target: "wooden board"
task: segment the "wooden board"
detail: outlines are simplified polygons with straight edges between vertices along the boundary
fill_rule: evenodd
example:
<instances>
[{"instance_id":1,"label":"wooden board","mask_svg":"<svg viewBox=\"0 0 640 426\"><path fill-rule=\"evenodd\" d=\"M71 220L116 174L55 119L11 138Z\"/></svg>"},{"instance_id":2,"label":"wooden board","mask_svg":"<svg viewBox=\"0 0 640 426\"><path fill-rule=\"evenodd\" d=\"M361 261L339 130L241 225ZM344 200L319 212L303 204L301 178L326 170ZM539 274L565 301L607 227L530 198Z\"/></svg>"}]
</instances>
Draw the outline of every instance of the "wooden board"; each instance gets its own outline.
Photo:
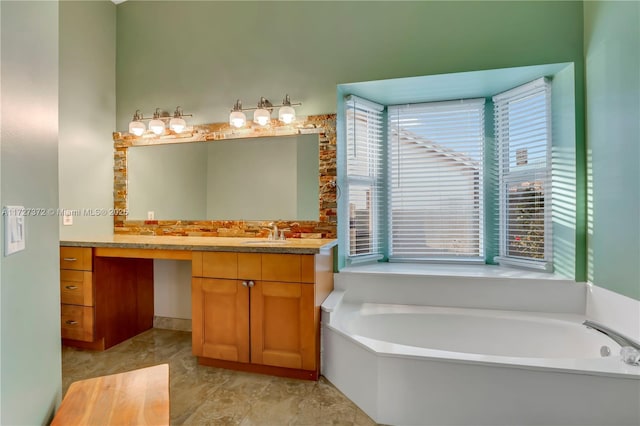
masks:
<instances>
[{"instance_id":1,"label":"wooden board","mask_svg":"<svg viewBox=\"0 0 640 426\"><path fill-rule=\"evenodd\" d=\"M162 364L151 367L139 369L127 372L78 381L71 384L51 425L55 426L72 425L169 425L170 417L169 386L169 364Z\"/></svg>"}]
</instances>

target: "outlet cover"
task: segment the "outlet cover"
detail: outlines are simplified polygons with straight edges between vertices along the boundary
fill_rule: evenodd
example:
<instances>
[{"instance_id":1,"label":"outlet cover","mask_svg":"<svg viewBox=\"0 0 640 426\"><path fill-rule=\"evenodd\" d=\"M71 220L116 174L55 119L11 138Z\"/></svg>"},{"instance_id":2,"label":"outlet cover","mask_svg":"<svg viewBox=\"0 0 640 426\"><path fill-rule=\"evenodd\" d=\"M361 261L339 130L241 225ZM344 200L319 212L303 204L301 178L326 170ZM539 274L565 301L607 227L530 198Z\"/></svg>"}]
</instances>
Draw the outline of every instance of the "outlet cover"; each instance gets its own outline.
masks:
<instances>
[{"instance_id":1,"label":"outlet cover","mask_svg":"<svg viewBox=\"0 0 640 426\"><path fill-rule=\"evenodd\" d=\"M70 210L64 210L63 217L63 225L68 226L73 225L73 216Z\"/></svg>"}]
</instances>

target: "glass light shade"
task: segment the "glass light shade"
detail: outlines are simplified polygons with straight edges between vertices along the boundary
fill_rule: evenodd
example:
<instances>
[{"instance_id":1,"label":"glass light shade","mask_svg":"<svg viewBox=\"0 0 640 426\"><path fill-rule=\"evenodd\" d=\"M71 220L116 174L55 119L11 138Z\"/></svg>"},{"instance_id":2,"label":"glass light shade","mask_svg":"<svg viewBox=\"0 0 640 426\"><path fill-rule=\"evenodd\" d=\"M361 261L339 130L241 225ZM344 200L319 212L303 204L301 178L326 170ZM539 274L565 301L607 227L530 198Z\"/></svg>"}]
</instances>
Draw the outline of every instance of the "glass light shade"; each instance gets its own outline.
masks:
<instances>
[{"instance_id":1,"label":"glass light shade","mask_svg":"<svg viewBox=\"0 0 640 426\"><path fill-rule=\"evenodd\" d=\"M171 130L177 133L180 133L184 131L186 127L186 123L184 119L177 117L173 117L170 121L169 125Z\"/></svg>"},{"instance_id":2,"label":"glass light shade","mask_svg":"<svg viewBox=\"0 0 640 426\"><path fill-rule=\"evenodd\" d=\"M165 125L164 125L163 121L156 119L149 121L149 129L152 131L157 135L159 135L163 133L165 129Z\"/></svg>"},{"instance_id":3,"label":"glass light shade","mask_svg":"<svg viewBox=\"0 0 640 426\"><path fill-rule=\"evenodd\" d=\"M246 123L246 118L245 114L241 111L232 111L230 114L229 121L231 125L237 128L243 127Z\"/></svg>"},{"instance_id":4,"label":"glass light shade","mask_svg":"<svg viewBox=\"0 0 640 426\"><path fill-rule=\"evenodd\" d=\"M140 121L131 121L129 124L129 133L133 134L136 136L140 136L145 132L146 128L144 124Z\"/></svg>"},{"instance_id":5,"label":"glass light shade","mask_svg":"<svg viewBox=\"0 0 640 426\"><path fill-rule=\"evenodd\" d=\"M293 107L289 106L284 106L279 109L279 120L285 123L285 124L289 124L292 123L295 118L295 111Z\"/></svg>"},{"instance_id":6,"label":"glass light shade","mask_svg":"<svg viewBox=\"0 0 640 426\"><path fill-rule=\"evenodd\" d=\"M254 113L254 122L262 126L266 125L270 122L271 116L269 111L263 108L259 108L261 109L257 109Z\"/></svg>"}]
</instances>

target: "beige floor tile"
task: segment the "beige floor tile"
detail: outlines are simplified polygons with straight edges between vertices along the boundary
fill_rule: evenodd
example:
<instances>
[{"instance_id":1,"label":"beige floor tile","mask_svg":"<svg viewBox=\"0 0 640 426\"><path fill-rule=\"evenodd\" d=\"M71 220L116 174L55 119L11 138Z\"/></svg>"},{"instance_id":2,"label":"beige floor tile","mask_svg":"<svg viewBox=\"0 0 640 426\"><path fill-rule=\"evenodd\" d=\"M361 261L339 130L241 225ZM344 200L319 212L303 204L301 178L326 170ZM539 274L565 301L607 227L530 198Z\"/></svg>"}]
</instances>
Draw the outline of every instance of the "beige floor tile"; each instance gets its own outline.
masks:
<instances>
[{"instance_id":1,"label":"beige floor tile","mask_svg":"<svg viewBox=\"0 0 640 426\"><path fill-rule=\"evenodd\" d=\"M182 331L153 329L102 352L87 351L64 347L62 353L63 393L73 381L111 374L163 363L170 363L171 425L257 425L272 426L295 425L376 425L371 419L322 376L318 382L290 379L233 371L198 365L197 360L191 353L191 333Z\"/></svg>"}]
</instances>

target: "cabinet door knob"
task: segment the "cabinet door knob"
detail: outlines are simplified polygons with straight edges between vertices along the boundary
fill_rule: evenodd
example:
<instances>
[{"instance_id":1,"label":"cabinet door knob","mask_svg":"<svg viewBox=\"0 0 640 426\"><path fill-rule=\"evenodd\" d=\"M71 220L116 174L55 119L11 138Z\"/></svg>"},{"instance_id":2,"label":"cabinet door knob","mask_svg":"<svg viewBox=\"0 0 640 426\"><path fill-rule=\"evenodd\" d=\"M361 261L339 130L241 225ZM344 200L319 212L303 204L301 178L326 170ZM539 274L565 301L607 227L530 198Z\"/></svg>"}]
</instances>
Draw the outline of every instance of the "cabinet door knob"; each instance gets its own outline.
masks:
<instances>
[{"instance_id":1,"label":"cabinet door knob","mask_svg":"<svg viewBox=\"0 0 640 426\"><path fill-rule=\"evenodd\" d=\"M69 290L74 290L78 289L78 287L74 285L69 285L64 287Z\"/></svg>"},{"instance_id":2,"label":"cabinet door knob","mask_svg":"<svg viewBox=\"0 0 640 426\"><path fill-rule=\"evenodd\" d=\"M247 287L248 285L247 281L242 281L242 286Z\"/></svg>"},{"instance_id":3,"label":"cabinet door knob","mask_svg":"<svg viewBox=\"0 0 640 426\"><path fill-rule=\"evenodd\" d=\"M72 262L78 261L77 260L77 258L70 257L66 257L62 259L65 261Z\"/></svg>"},{"instance_id":4,"label":"cabinet door knob","mask_svg":"<svg viewBox=\"0 0 640 426\"><path fill-rule=\"evenodd\" d=\"M249 280L248 285L250 288L254 287L255 284L254 281L250 281Z\"/></svg>"},{"instance_id":5,"label":"cabinet door knob","mask_svg":"<svg viewBox=\"0 0 640 426\"><path fill-rule=\"evenodd\" d=\"M68 320L67 319L66 324L71 325L76 325L79 323L76 321L72 320Z\"/></svg>"}]
</instances>

